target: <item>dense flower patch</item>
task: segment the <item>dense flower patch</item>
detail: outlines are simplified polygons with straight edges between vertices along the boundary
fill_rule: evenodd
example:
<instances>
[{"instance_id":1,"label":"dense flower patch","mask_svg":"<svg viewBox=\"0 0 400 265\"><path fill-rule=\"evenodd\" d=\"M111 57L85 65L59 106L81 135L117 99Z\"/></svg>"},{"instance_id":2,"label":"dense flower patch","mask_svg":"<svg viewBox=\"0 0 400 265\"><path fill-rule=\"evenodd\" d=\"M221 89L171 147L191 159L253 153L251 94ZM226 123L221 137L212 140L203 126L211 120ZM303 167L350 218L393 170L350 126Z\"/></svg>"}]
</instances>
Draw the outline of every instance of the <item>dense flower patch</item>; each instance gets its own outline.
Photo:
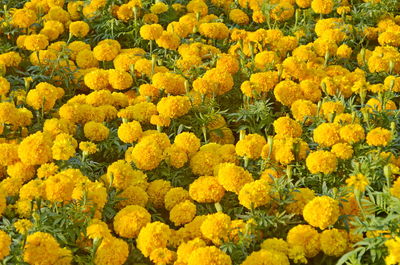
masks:
<instances>
[{"instance_id":1,"label":"dense flower patch","mask_svg":"<svg viewBox=\"0 0 400 265\"><path fill-rule=\"evenodd\" d=\"M396 0L195 0L164 1L118 0L8 0L0 12L0 261L4 264L56 265L79 264L114 265L130 264L219 265L360 264L400 264L400 139L399 135L400 55L400 2Z\"/></svg>"}]
</instances>

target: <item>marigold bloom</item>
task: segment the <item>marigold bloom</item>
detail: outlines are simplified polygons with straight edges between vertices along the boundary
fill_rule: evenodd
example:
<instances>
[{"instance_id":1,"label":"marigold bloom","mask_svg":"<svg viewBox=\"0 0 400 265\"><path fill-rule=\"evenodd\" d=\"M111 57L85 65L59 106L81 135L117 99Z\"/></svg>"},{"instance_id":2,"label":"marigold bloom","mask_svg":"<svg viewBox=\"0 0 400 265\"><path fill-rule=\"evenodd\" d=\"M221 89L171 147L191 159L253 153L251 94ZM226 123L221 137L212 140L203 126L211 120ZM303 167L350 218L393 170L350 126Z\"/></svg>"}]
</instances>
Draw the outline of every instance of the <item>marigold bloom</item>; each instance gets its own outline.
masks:
<instances>
[{"instance_id":1,"label":"marigold bloom","mask_svg":"<svg viewBox=\"0 0 400 265\"><path fill-rule=\"evenodd\" d=\"M145 225L151 221L151 216L146 209L140 206L136 205L131 205L127 206L121 210L115 215L113 225L114 223L114 229L117 234L122 237L127 238L136 238L140 231Z\"/></svg>"},{"instance_id":2,"label":"marigold bloom","mask_svg":"<svg viewBox=\"0 0 400 265\"><path fill-rule=\"evenodd\" d=\"M309 154L306 160L306 163L307 167L312 174L319 173L329 174L335 171L337 166L337 161L336 156L332 153L327 151L323 151L319 150L321 151L316 151Z\"/></svg>"},{"instance_id":3,"label":"marigold bloom","mask_svg":"<svg viewBox=\"0 0 400 265\"><path fill-rule=\"evenodd\" d=\"M219 183L216 177L210 176L202 176L195 180L194 182L190 184L189 189L189 194L192 199L200 203L212 203L219 202L225 194L225 189Z\"/></svg>"},{"instance_id":4,"label":"marigold bloom","mask_svg":"<svg viewBox=\"0 0 400 265\"><path fill-rule=\"evenodd\" d=\"M363 192L369 184L368 178L364 175L360 173L359 173L355 175L352 175L345 181L347 185L348 186L352 187L356 190Z\"/></svg>"},{"instance_id":5,"label":"marigold bloom","mask_svg":"<svg viewBox=\"0 0 400 265\"><path fill-rule=\"evenodd\" d=\"M384 128L379 127L374 129L369 132L368 133L366 137L367 144L371 146L387 146L390 142L392 139L392 133L388 130Z\"/></svg>"},{"instance_id":6,"label":"marigold bloom","mask_svg":"<svg viewBox=\"0 0 400 265\"><path fill-rule=\"evenodd\" d=\"M334 228L327 230L323 231L320 235L321 249L326 255L339 257L345 253L348 249L348 236L346 231Z\"/></svg>"},{"instance_id":7,"label":"marigold bloom","mask_svg":"<svg viewBox=\"0 0 400 265\"><path fill-rule=\"evenodd\" d=\"M306 204L303 210L303 216L306 221L311 225L315 227L319 227L322 230L326 228L335 224L338 219L340 214L339 209L339 202L327 196L321 196L315 198Z\"/></svg>"},{"instance_id":8,"label":"marigold bloom","mask_svg":"<svg viewBox=\"0 0 400 265\"><path fill-rule=\"evenodd\" d=\"M269 194L270 188L271 190L269 183L265 180L261 179L246 184L241 188L239 193L238 195L239 203L249 209L254 208L256 208L265 205L270 202L271 198Z\"/></svg>"},{"instance_id":9,"label":"marigold bloom","mask_svg":"<svg viewBox=\"0 0 400 265\"><path fill-rule=\"evenodd\" d=\"M137 240L137 247L142 253L145 257L149 257L152 251L159 248L165 248L169 239L171 235L171 231L169 227L165 224L157 221L158 222L149 223L143 228L140 231Z\"/></svg>"},{"instance_id":10,"label":"marigold bloom","mask_svg":"<svg viewBox=\"0 0 400 265\"><path fill-rule=\"evenodd\" d=\"M297 246L301 246L305 252L305 256L311 258L315 256L319 253L320 249L320 236L317 230L315 230L312 226L308 225L298 225L289 230L287 237L287 241L290 245Z\"/></svg>"}]
</instances>

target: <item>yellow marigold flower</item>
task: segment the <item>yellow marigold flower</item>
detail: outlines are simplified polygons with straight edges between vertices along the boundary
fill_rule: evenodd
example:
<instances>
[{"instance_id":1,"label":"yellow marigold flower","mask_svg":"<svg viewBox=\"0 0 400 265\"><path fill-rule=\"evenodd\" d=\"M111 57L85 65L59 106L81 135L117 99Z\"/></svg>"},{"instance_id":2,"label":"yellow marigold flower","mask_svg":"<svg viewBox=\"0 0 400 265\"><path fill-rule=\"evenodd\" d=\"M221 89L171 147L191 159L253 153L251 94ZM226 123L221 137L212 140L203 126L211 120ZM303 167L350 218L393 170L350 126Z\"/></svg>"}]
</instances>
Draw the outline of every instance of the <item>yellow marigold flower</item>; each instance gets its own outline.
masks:
<instances>
[{"instance_id":1,"label":"yellow marigold flower","mask_svg":"<svg viewBox=\"0 0 400 265\"><path fill-rule=\"evenodd\" d=\"M88 24L86 22L82 21L76 21L69 24L69 31L72 35L76 37L81 38L85 37L88 33L90 29Z\"/></svg>"},{"instance_id":2,"label":"yellow marigold flower","mask_svg":"<svg viewBox=\"0 0 400 265\"><path fill-rule=\"evenodd\" d=\"M0 190L2 190L8 198L8 196L14 196L18 195L19 190L21 189L23 185L23 181L21 178L17 177L9 177L5 179L3 179L0 183Z\"/></svg>"},{"instance_id":3,"label":"yellow marigold flower","mask_svg":"<svg viewBox=\"0 0 400 265\"><path fill-rule=\"evenodd\" d=\"M143 228L141 229L137 239L137 247L142 253L145 257L149 257L151 253L156 249L161 248L165 248L171 235L171 231L169 227L165 224L157 221L158 222L149 223Z\"/></svg>"},{"instance_id":4,"label":"yellow marigold flower","mask_svg":"<svg viewBox=\"0 0 400 265\"><path fill-rule=\"evenodd\" d=\"M173 73L157 73L153 75L152 80L152 85L160 90L164 90L167 94L177 95L184 94L186 90L185 87L185 83L186 79L180 75Z\"/></svg>"},{"instance_id":5,"label":"yellow marigold flower","mask_svg":"<svg viewBox=\"0 0 400 265\"><path fill-rule=\"evenodd\" d=\"M26 243L24 247L23 256L23 260L28 263L33 265L37 265L41 263L53 264L57 263L64 264L70 264L65 261L72 260L72 253L68 250L60 248L59 244L53 236L47 233L41 232L36 232L27 236ZM64 261L65 263L61 263Z\"/></svg>"},{"instance_id":6,"label":"yellow marigold flower","mask_svg":"<svg viewBox=\"0 0 400 265\"><path fill-rule=\"evenodd\" d=\"M179 47L180 43L180 39L178 35L177 34L166 31L163 31L161 35L156 40L157 45L162 48L171 50L175 50Z\"/></svg>"},{"instance_id":7,"label":"yellow marigold flower","mask_svg":"<svg viewBox=\"0 0 400 265\"><path fill-rule=\"evenodd\" d=\"M86 153L90 155L96 153L98 150L96 144L87 141L83 141L79 143L79 148L81 151Z\"/></svg>"},{"instance_id":8,"label":"yellow marigold flower","mask_svg":"<svg viewBox=\"0 0 400 265\"><path fill-rule=\"evenodd\" d=\"M170 125L171 119L167 117L165 117L158 115L152 115L150 119L150 122L151 124L163 127L168 127Z\"/></svg>"},{"instance_id":9,"label":"yellow marigold flower","mask_svg":"<svg viewBox=\"0 0 400 265\"><path fill-rule=\"evenodd\" d=\"M293 116L296 121L301 122L305 121L306 124L310 124L313 120L317 113L317 105L312 102L313 101L300 99L294 102L291 106L291 111Z\"/></svg>"},{"instance_id":10,"label":"yellow marigold flower","mask_svg":"<svg viewBox=\"0 0 400 265\"><path fill-rule=\"evenodd\" d=\"M190 157L190 167L193 173L200 176L208 175L212 175L214 172L214 167L220 163L221 163L221 160L219 156L216 152L209 151L203 150L201 150Z\"/></svg>"},{"instance_id":11,"label":"yellow marigold flower","mask_svg":"<svg viewBox=\"0 0 400 265\"><path fill-rule=\"evenodd\" d=\"M4 124L14 124L18 118L18 110L15 106L14 103L8 102L1 102L0 105L0 122Z\"/></svg>"},{"instance_id":12,"label":"yellow marigold flower","mask_svg":"<svg viewBox=\"0 0 400 265\"><path fill-rule=\"evenodd\" d=\"M143 39L148 40L155 40L159 38L162 35L163 31L163 27L159 24L153 24L151 25L145 25L141 26L140 31L140 35Z\"/></svg>"},{"instance_id":13,"label":"yellow marigold flower","mask_svg":"<svg viewBox=\"0 0 400 265\"><path fill-rule=\"evenodd\" d=\"M53 159L58 160L67 160L74 156L76 152L77 151L75 151L78 146L77 142L73 137L68 134L63 133L58 135L57 135L53 143L52 150Z\"/></svg>"},{"instance_id":14,"label":"yellow marigold flower","mask_svg":"<svg viewBox=\"0 0 400 265\"><path fill-rule=\"evenodd\" d=\"M217 212L219 213L211 214L207 215L207 217L203 222L200 229L204 237L210 240L216 245L221 245L223 241L227 240L231 222L231 218L227 215L221 212Z\"/></svg>"},{"instance_id":15,"label":"yellow marigold flower","mask_svg":"<svg viewBox=\"0 0 400 265\"><path fill-rule=\"evenodd\" d=\"M161 116L172 118L176 118L184 115L189 112L191 106L189 98L186 96L167 96L169 97L164 97L158 102L157 106L157 110Z\"/></svg>"},{"instance_id":16,"label":"yellow marigold flower","mask_svg":"<svg viewBox=\"0 0 400 265\"><path fill-rule=\"evenodd\" d=\"M400 238L396 236L395 238L387 240L385 243L385 245L388 249L389 253L387 257L385 259L386 264L390 265L394 264L398 264L400 261L400 254L398 253L398 249L400 246Z\"/></svg>"},{"instance_id":17,"label":"yellow marigold flower","mask_svg":"<svg viewBox=\"0 0 400 265\"><path fill-rule=\"evenodd\" d=\"M126 238L136 238L140 231L145 225L151 221L151 216L149 212L144 208L140 206L136 205L127 206L121 210L115 215L113 224L115 232L120 236Z\"/></svg>"},{"instance_id":18,"label":"yellow marigold flower","mask_svg":"<svg viewBox=\"0 0 400 265\"><path fill-rule=\"evenodd\" d=\"M19 67L17 66L21 63L22 59L21 55L17 52L13 51L9 52L0 54L0 64L2 64L6 67ZM17 45L18 47L20 46L18 45Z\"/></svg>"},{"instance_id":19,"label":"yellow marigold flower","mask_svg":"<svg viewBox=\"0 0 400 265\"><path fill-rule=\"evenodd\" d=\"M123 199L123 200L118 203L117 208L119 208L120 209L129 205L138 205L144 207L145 207L148 201L149 197L148 195L143 188L138 186L132 185L130 185L119 194L119 197Z\"/></svg>"},{"instance_id":20,"label":"yellow marigold flower","mask_svg":"<svg viewBox=\"0 0 400 265\"><path fill-rule=\"evenodd\" d=\"M165 13L168 9L169 8L168 5L162 2L157 2L151 6L150 9L151 12L158 15L159 14Z\"/></svg>"},{"instance_id":21,"label":"yellow marigold flower","mask_svg":"<svg viewBox=\"0 0 400 265\"><path fill-rule=\"evenodd\" d=\"M343 230L339 230L335 228L323 231L320 235L321 249L326 255L331 256L339 257L346 253L348 249L348 243L349 245L348 239L347 232Z\"/></svg>"},{"instance_id":22,"label":"yellow marigold flower","mask_svg":"<svg viewBox=\"0 0 400 265\"><path fill-rule=\"evenodd\" d=\"M206 246L204 247L200 247L194 250L190 255L188 261L187 265L193 265L212 264L227 265L231 265L232 263L231 258L225 253L216 247L214 246Z\"/></svg>"},{"instance_id":23,"label":"yellow marigold flower","mask_svg":"<svg viewBox=\"0 0 400 265\"><path fill-rule=\"evenodd\" d=\"M123 118L130 120L135 120L143 124L144 123L149 123L150 120L152 116L157 114L157 108L153 103L147 102L141 102L131 106L126 107L128 108L123 109L118 112L118 117Z\"/></svg>"},{"instance_id":24,"label":"yellow marigold flower","mask_svg":"<svg viewBox=\"0 0 400 265\"><path fill-rule=\"evenodd\" d=\"M86 233L88 237L89 238L95 240L93 239L98 239L107 238L111 237L111 233L107 224L97 219L92 219L90 222L90 223L86 229Z\"/></svg>"},{"instance_id":25,"label":"yellow marigold flower","mask_svg":"<svg viewBox=\"0 0 400 265\"><path fill-rule=\"evenodd\" d=\"M334 4L332 0L313 0L311 4L311 7L315 13L320 14L328 14L332 12Z\"/></svg>"},{"instance_id":26,"label":"yellow marigold flower","mask_svg":"<svg viewBox=\"0 0 400 265\"><path fill-rule=\"evenodd\" d=\"M290 137L294 138L299 137L302 135L302 129L300 124L288 117L281 117L277 119L276 119L273 124L274 129L277 135L284 137Z\"/></svg>"},{"instance_id":27,"label":"yellow marigold flower","mask_svg":"<svg viewBox=\"0 0 400 265\"><path fill-rule=\"evenodd\" d=\"M142 141L135 145L133 149L131 150L130 155L130 161L133 161L137 168L141 169L142 170L152 170L156 168L160 163L163 159L163 151L159 146L147 141Z\"/></svg>"},{"instance_id":28,"label":"yellow marigold flower","mask_svg":"<svg viewBox=\"0 0 400 265\"><path fill-rule=\"evenodd\" d=\"M129 253L129 245L124 240L117 238L109 237L102 240L101 243L96 252L94 262L97 265L106 265L111 264L120 265L124 264L128 257Z\"/></svg>"},{"instance_id":29,"label":"yellow marigold flower","mask_svg":"<svg viewBox=\"0 0 400 265\"><path fill-rule=\"evenodd\" d=\"M117 18L124 21L125 22L129 21L130 19L134 17L134 12L132 7L128 2L127 4L123 4L120 6L118 8L116 12L117 14Z\"/></svg>"},{"instance_id":30,"label":"yellow marigold flower","mask_svg":"<svg viewBox=\"0 0 400 265\"><path fill-rule=\"evenodd\" d=\"M289 249L289 245L288 244L285 240L278 238L268 238L261 243L261 249L270 250L271 250L283 253L287 255Z\"/></svg>"},{"instance_id":31,"label":"yellow marigold flower","mask_svg":"<svg viewBox=\"0 0 400 265\"><path fill-rule=\"evenodd\" d=\"M348 46L346 44L342 44L340 47L339 45L336 55L341 58L346 58L346 59L350 58L350 57L352 53L352 49Z\"/></svg>"},{"instance_id":32,"label":"yellow marigold flower","mask_svg":"<svg viewBox=\"0 0 400 265\"><path fill-rule=\"evenodd\" d=\"M186 201L178 203L172 208L170 212L169 219L173 222L175 226L180 226L187 223L190 223L196 215L196 205L189 200L186 200Z\"/></svg>"},{"instance_id":33,"label":"yellow marigold flower","mask_svg":"<svg viewBox=\"0 0 400 265\"><path fill-rule=\"evenodd\" d=\"M390 189L390 194L398 198L400 198L400 178L397 178L394 182L391 188Z\"/></svg>"},{"instance_id":34,"label":"yellow marigold flower","mask_svg":"<svg viewBox=\"0 0 400 265\"><path fill-rule=\"evenodd\" d=\"M354 152L352 146L347 143L338 143L334 145L333 144L331 151L336 157L342 159L346 160L351 158L352 157Z\"/></svg>"},{"instance_id":35,"label":"yellow marigold flower","mask_svg":"<svg viewBox=\"0 0 400 265\"><path fill-rule=\"evenodd\" d=\"M272 67L281 62L281 60L275 51L263 51L258 53L257 53L254 58L255 67L261 70Z\"/></svg>"},{"instance_id":36,"label":"yellow marigold flower","mask_svg":"<svg viewBox=\"0 0 400 265\"><path fill-rule=\"evenodd\" d=\"M167 27L167 31L171 33L177 34L180 38L185 38L189 35L190 31L189 25L186 24L181 22L174 21L170 23L169 23Z\"/></svg>"},{"instance_id":37,"label":"yellow marigold flower","mask_svg":"<svg viewBox=\"0 0 400 265\"><path fill-rule=\"evenodd\" d=\"M84 133L85 137L92 141L97 142L103 141L104 140L108 138L109 134L109 130L106 126L101 123L92 121L88 122L84 125Z\"/></svg>"},{"instance_id":38,"label":"yellow marigold flower","mask_svg":"<svg viewBox=\"0 0 400 265\"><path fill-rule=\"evenodd\" d=\"M369 184L368 178L364 175L360 173L359 174L353 175L352 175L345 181L347 185L347 186L352 187L356 190L363 192Z\"/></svg>"},{"instance_id":39,"label":"yellow marigold flower","mask_svg":"<svg viewBox=\"0 0 400 265\"><path fill-rule=\"evenodd\" d=\"M102 69L96 69L87 73L84 77L84 81L85 85L91 89L95 90L99 90L108 88L110 84L109 83L109 79L108 74L109 76L109 71Z\"/></svg>"},{"instance_id":40,"label":"yellow marigold flower","mask_svg":"<svg viewBox=\"0 0 400 265\"><path fill-rule=\"evenodd\" d=\"M318 127L314 129L313 134L313 140L317 143L323 147L330 147L339 142L340 141L339 130L340 127L336 124L332 123L323 123L318 126Z\"/></svg>"},{"instance_id":41,"label":"yellow marigold flower","mask_svg":"<svg viewBox=\"0 0 400 265\"><path fill-rule=\"evenodd\" d=\"M51 176L45 180L45 189L46 199L53 202L67 202L71 200L75 184L74 182L69 175L63 174L61 171L61 173Z\"/></svg>"},{"instance_id":42,"label":"yellow marigold flower","mask_svg":"<svg viewBox=\"0 0 400 265\"><path fill-rule=\"evenodd\" d=\"M182 132L175 137L174 142L175 145L185 151L189 155L194 153L198 151L200 147L200 140L194 133L186 132Z\"/></svg>"},{"instance_id":43,"label":"yellow marigold flower","mask_svg":"<svg viewBox=\"0 0 400 265\"><path fill-rule=\"evenodd\" d=\"M296 0L296 4L301 8L307 8L311 7L311 4L312 0Z\"/></svg>"},{"instance_id":44,"label":"yellow marigold flower","mask_svg":"<svg viewBox=\"0 0 400 265\"><path fill-rule=\"evenodd\" d=\"M398 77L393 76L389 76L385 78L384 83L384 84L387 88L387 90L391 89L394 92L400 92L400 78ZM1 62L1 58L0 60Z\"/></svg>"},{"instance_id":45,"label":"yellow marigold flower","mask_svg":"<svg viewBox=\"0 0 400 265\"><path fill-rule=\"evenodd\" d=\"M294 82L289 80L285 80L276 85L274 89L274 93L276 100L286 106L290 106L297 100L303 98L302 91L301 93L300 86L296 83Z\"/></svg>"},{"instance_id":46,"label":"yellow marigold flower","mask_svg":"<svg viewBox=\"0 0 400 265\"><path fill-rule=\"evenodd\" d=\"M196 239L190 240L179 245L178 249L177 250L177 260L178 264L180 262L187 264L188 262L188 260L192 252L197 249L202 247L206 247L206 244L201 238L197 237Z\"/></svg>"},{"instance_id":47,"label":"yellow marigold flower","mask_svg":"<svg viewBox=\"0 0 400 265\"><path fill-rule=\"evenodd\" d=\"M210 176L203 176L200 177L190 184L189 189L189 194L192 199L200 203L212 203L219 202L222 198L224 196L225 192L224 188L218 182L216 177Z\"/></svg>"},{"instance_id":48,"label":"yellow marigold flower","mask_svg":"<svg viewBox=\"0 0 400 265\"><path fill-rule=\"evenodd\" d=\"M108 71L108 74L109 82L112 87L117 90L124 90L129 88L132 86L133 80L132 76L128 73L124 71L121 71L112 69Z\"/></svg>"},{"instance_id":49,"label":"yellow marigold flower","mask_svg":"<svg viewBox=\"0 0 400 265\"><path fill-rule=\"evenodd\" d=\"M277 21L285 21L293 17L295 10L292 4L291 4L287 2L282 2L278 4L271 10L270 14L271 18Z\"/></svg>"},{"instance_id":50,"label":"yellow marigold flower","mask_svg":"<svg viewBox=\"0 0 400 265\"><path fill-rule=\"evenodd\" d=\"M153 204L155 208L163 208L164 206L165 197L168 192L172 187L170 182L165 180L158 179L150 183L147 189L148 197L149 195L149 202Z\"/></svg>"},{"instance_id":51,"label":"yellow marigold flower","mask_svg":"<svg viewBox=\"0 0 400 265\"><path fill-rule=\"evenodd\" d=\"M164 203L165 209L169 211L176 205L180 203L190 199L189 192L181 187L177 187L170 189L166 194L164 199Z\"/></svg>"},{"instance_id":52,"label":"yellow marigold flower","mask_svg":"<svg viewBox=\"0 0 400 265\"><path fill-rule=\"evenodd\" d=\"M243 265L251 265L255 264L262 265L274 264L285 265L290 265L290 263L287 256L282 252L271 249L260 249L262 250L252 252L249 256L248 255L242 264Z\"/></svg>"},{"instance_id":53,"label":"yellow marigold flower","mask_svg":"<svg viewBox=\"0 0 400 265\"><path fill-rule=\"evenodd\" d=\"M384 128L379 127L374 129L369 132L368 133L366 137L367 144L371 146L386 146L389 144L393 137L391 131Z\"/></svg>"},{"instance_id":54,"label":"yellow marigold flower","mask_svg":"<svg viewBox=\"0 0 400 265\"><path fill-rule=\"evenodd\" d=\"M255 73L250 76L250 82L255 86L255 90L259 93L263 92L266 93L272 90L278 82L278 73L275 71L266 71L268 72L263 72Z\"/></svg>"},{"instance_id":55,"label":"yellow marigold flower","mask_svg":"<svg viewBox=\"0 0 400 265\"><path fill-rule=\"evenodd\" d=\"M303 210L303 216L306 221L311 225L315 227L319 227L322 231L326 228L335 224L338 219L340 214L338 201L335 200L327 196L321 196L315 198L306 204Z\"/></svg>"},{"instance_id":56,"label":"yellow marigold flower","mask_svg":"<svg viewBox=\"0 0 400 265\"><path fill-rule=\"evenodd\" d=\"M7 170L7 174L11 177L16 177L20 178L25 182L31 180L35 175L35 167L32 165L25 165L25 164L21 162L18 162L12 165L8 165Z\"/></svg>"},{"instance_id":57,"label":"yellow marigold flower","mask_svg":"<svg viewBox=\"0 0 400 265\"><path fill-rule=\"evenodd\" d=\"M309 100L315 103L319 101L321 97L322 93L320 88L319 87L318 83L314 82L316 81L308 80L304 80L300 82L300 88L302 92L304 99Z\"/></svg>"},{"instance_id":58,"label":"yellow marigold flower","mask_svg":"<svg viewBox=\"0 0 400 265\"><path fill-rule=\"evenodd\" d=\"M151 252L150 257L149 257L152 262L154 262L154 264L172 264L176 259L176 253L166 248L157 248Z\"/></svg>"},{"instance_id":59,"label":"yellow marigold flower","mask_svg":"<svg viewBox=\"0 0 400 265\"><path fill-rule=\"evenodd\" d=\"M28 182L27 184L23 185L19 191L19 198L22 200L32 200L36 198L44 198L45 194L44 193L44 184L42 180L38 179L34 179L34 180Z\"/></svg>"},{"instance_id":60,"label":"yellow marigold flower","mask_svg":"<svg viewBox=\"0 0 400 265\"><path fill-rule=\"evenodd\" d=\"M187 11L193 13L198 13L202 15L200 16L204 16L207 15L208 11L208 7L206 3L202 0L191 0L186 6Z\"/></svg>"},{"instance_id":61,"label":"yellow marigold flower","mask_svg":"<svg viewBox=\"0 0 400 265\"><path fill-rule=\"evenodd\" d=\"M180 168L184 166L188 160L188 155L185 151L174 144L174 145L165 149L163 154L167 163L176 168Z\"/></svg>"},{"instance_id":62,"label":"yellow marigold flower","mask_svg":"<svg viewBox=\"0 0 400 265\"><path fill-rule=\"evenodd\" d=\"M121 47L118 41L109 39L107 39L99 42L96 47L94 47L93 51L95 58L99 61L112 61L119 53L121 49Z\"/></svg>"},{"instance_id":63,"label":"yellow marigold flower","mask_svg":"<svg viewBox=\"0 0 400 265\"><path fill-rule=\"evenodd\" d=\"M42 34L33 34L27 36L24 41L24 48L30 51L37 51L45 49L48 46L49 42L47 36L46 36Z\"/></svg>"},{"instance_id":64,"label":"yellow marigold flower","mask_svg":"<svg viewBox=\"0 0 400 265\"><path fill-rule=\"evenodd\" d=\"M158 16L156 14L151 13L143 15L143 19L142 17L144 23L147 24L157 24L159 21Z\"/></svg>"},{"instance_id":65,"label":"yellow marigold flower","mask_svg":"<svg viewBox=\"0 0 400 265\"><path fill-rule=\"evenodd\" d=\"M37 110L44 109L42 110L46 112L51 110L54 106L56 102L56 100L62 97L64 92L63 90L53 86L50 84L43 82L37 85L34 89L29 90L29 91L26 98L26 103L30 106Z\"/></svg>"},{"instance_id":66,"label":"yellow marigold flower","mask_svg":"<svg viewBox=\"0 0 400 265\"><path fill-rule=\"evenodd\" d=\"M238 195L239 203L249 209L258 207L263 206L270 202L271 198L269 194L269 192L271 188L266 180L261 179L245 184L240 190L240 191Z\"/></svg>"},{"instance_id":67,"label":"yellow marigold flower","mask_svg":"<svg viewBox=\"0 0 400 265\"><path fill-rule=\"evenodd\" d=\"M133 52L135 53L122 53L117 56L113 61L114 67L116 70L125 71L127 72L131 70L131 67L134 67L135 63L141 59L142 59L142 54L138 52L137 53ZM150 68L151 66L151 61L150 63ZM148 61L146 60L145 60L146 62Z\"/></svg>"},{"instance_id":68,"label":"yellow marigold flower","mask_svg":"<svg viewBox=\"0 0 400 265\"><path fill-rule=\"evenodd\" d=\"M45 179L51 176L56 174L59 168L56 164L52 163L47 163L43 164L38 168L37 173L38 178L43 179Z\"/></svg>"},{"instance_id":69,"label":"yellow marigold flower","mask_svg":"<svg viewBox=\"0 0 400 265\"><path fill-rule=\"evenodd\" d=\"M128 187L131 185L135 178L135 171L133 169L130 164L126 162L123 160L119 160L115 162L108 166L107 170L107 174L108 182L118 189L124 189ZM136 173L141 173L139 172L141 171L137 172Z\"/></svg>"},{"instance_id":70,"label":"yellow marigold flower","mask_svg":"<svg viewBox=\"0 0 400 265\"><path fill-rule=\"evenodd\" d=\"M142 129L140 123L136 121L126 123L122 123L118 129L118 136L121 140L122 142L127 143L132 143L138 140L142 135Z\"/></svg>"},{"instance_id":71,"label":"yellow marigold flower","mask_svg":"<svg viewBox=\"0 0 400 265\"><path fill-rule=\"evenodd\" d=\"M246 170L241 167L236 165L232 163L224 163L219 165L218 170L217 180L225 189L225 190L233 192L237 194L239 194L239 192L245 184L249 183L253 181L253 178L251 174Z\"/></svg>"},{"instance_id":72,"label":"yellow marigold flower","mask_svg":"<svg viewBox=\"0 0 400 265\"><path fill-rule=\"evenodd\" d=\"M10 84L6 78L2 77L0 77L0 95L5 95L9 92L10 88Z\"/></svg>"},{"instance_id":73,"label":"yellow marigold flower","mask_svg":"<svg viewBox=\"0 0 400 265\"><path fill-rule=\"evenodd\" d=\"M155 98L159 96L159 89L153 85L149 84L141 84L139 88L139 92L141 96L150 97L155 97Z\"/></svg>"},{"instance_id":74,"label":"yellow marigold flower","mask_svg":"<svg viewBox=\"0 0 400 265\"><path fill-rule=\"evenodd\" d=\"M33 224L30 220L26 219L20 219L13 224L13 225L17 232L24 235L25 234L28 232L33 225Z\"/></svg>"},{"instance_id":75,"label":"yellow marigold flower","mask_svg":"<svg viewBox=\"0 0 400 265\"><path fill-rule=\"evenodd\" d=\"M363 127L359 124L350 124L342 127L339 132L340 136L341 139L350 144L353 144L361 141L365 139L365 132Z\"/></svg>"},{"instance_id":76,"label":"yellow marigold flower","mask_svg":"<svg viewBox=\"0 0 400 265\"><path fill-rule=\"evenodd\" d=\"M327 151L323 151L319 150L321 151L316 151L309 154L306 160L306 164L308 169L312 174L321 173L327 174L331 173L335 171L337 166L337 161L336 156L332 153Z\"/></svg>"},{"instance_id":77,"label":"yellow marigold flower","mask_svg":"<svg viewBox=\"0 0 400 265\"><path fill-rule=\"evenodd\" d=\"M233 56L229 54L221 54L218 59L217 61L216 68L227 72L231 74L234 74L239 71L240 66L239 65L239 61Z\"/></svg>"},{"instance_id":78,"label":"yellow marigold flower","mask_svg":"<svg viewBox=\"0 0 400 265\"><path fill-rule=\"evenodd\" d=\"M298 225L289 230L287 237L287 241L290 245L295 246L300 246L304 249L306 257L311 258L315 256L319 253L320 249L320 236L318 232L314 228L309 225Z\"/></svg>"},{"instance_id":79,"label":"yellow marigold flower","mask_svg":"<svg viewBox=\"0 0 400 265\"><path fill-rule=\"evenodd\" d=\"M331 116L340 114L344 112L344 107L342 103L341 102L337 102L329 101L328 102L324 102L321 106L321 109L322 113L327 120L329 120L330 115Z\"/></svg>"},{"instance_id":80,"label":"yellow marigold flower","mask_svg":"<svg viewBox=\"0 0 400 265\"><path fill-rule=\"evenodd\" d=\"M0 231L0 260L2 260L7 256L10 254L11 237L5 232L1 230Z\"/></svg>"},{"instance_id":81,"label":"yellow marigold flower","mask_svg":"<svg viewBox=\"0 0 400 265\"><path fill-rule=\"evenodd\" d=\"M250 19L246 13L239 9L232 9L229 14L229 19L233 21L235 23L239 25L246 25L248 24Z\"/></svg>"},{"instance_id":82,"label":"yellow marigold flower","mask_svg":"<svg viewBox=\"0 0 400 265\"><path fill-rule=\"evenodd\" d=\"M28 28L37 20L37 16L35 12L33 10L26 8L22 8L24 9L19 9L15 10L12 14L12 17L11 24L16 27L21 28Z\"/></svg>"},{"instance_id":83,"label":"yellow marigold flower","mask_svg":"<svg viewBox=\"0 0 400 265\"><path fill-rule=\"evenodd\" d=\"M249 134L244 137L244 139L238 141L235 148L237 155L244 157L247 157L253 159L258 159L261 155L262 148L266 143L266 141L264 137L260 135L256 134Z\"/></svg>"},{"instance_id":84,"label":"yellow marigold flower","mask_svg":"<svg viewBox=\"0 0 400 265\"><path fill-rule=\"evenodd\" d=\"M76 128L74 124L67 120L63 119L51 118L53 119L47 119L44 123L43 127L43 131L51 135L53 139L59 134L64 133L72 135L75 134Z\"/></svg>"},{"instance_id":85,"label":"yellow marigold flower","mask_svg":"<svg viewBox=\"0 0 400 265\"><path fill-rule=\"evenodd\" d=\"M50 137L44 133L38 132L27 137L21 142L18 148L18 155L22 162L27 165L40 165L46 163L52 159L52 152L51 147L52 143Z\"/></svg>"},{"instance_id":86,"label":"yellow marigold flower","mask_svg":"<svg viewBox=\"0 0 400 265\"><path fill-rule=\"evenodd\" d=\"M99 64L97 60L94 56L94 53L91 51L86 49L81 51L76 55L76 62L77 66L84 69L93 68L97 68Z\"/></svg>"},{"instance_id":87,"label":"yellow marigold flower","mask_svg":"<svg viewBox=\"0 0 400 265\"><path fill-rule=\"evenodd\" d=\"M229 30L225 24L220 22L215 22L213 23L202 23L199 28L199 31L202 36L213 39L225 39L229 37Z\"/></svg>"}]
</instances>

